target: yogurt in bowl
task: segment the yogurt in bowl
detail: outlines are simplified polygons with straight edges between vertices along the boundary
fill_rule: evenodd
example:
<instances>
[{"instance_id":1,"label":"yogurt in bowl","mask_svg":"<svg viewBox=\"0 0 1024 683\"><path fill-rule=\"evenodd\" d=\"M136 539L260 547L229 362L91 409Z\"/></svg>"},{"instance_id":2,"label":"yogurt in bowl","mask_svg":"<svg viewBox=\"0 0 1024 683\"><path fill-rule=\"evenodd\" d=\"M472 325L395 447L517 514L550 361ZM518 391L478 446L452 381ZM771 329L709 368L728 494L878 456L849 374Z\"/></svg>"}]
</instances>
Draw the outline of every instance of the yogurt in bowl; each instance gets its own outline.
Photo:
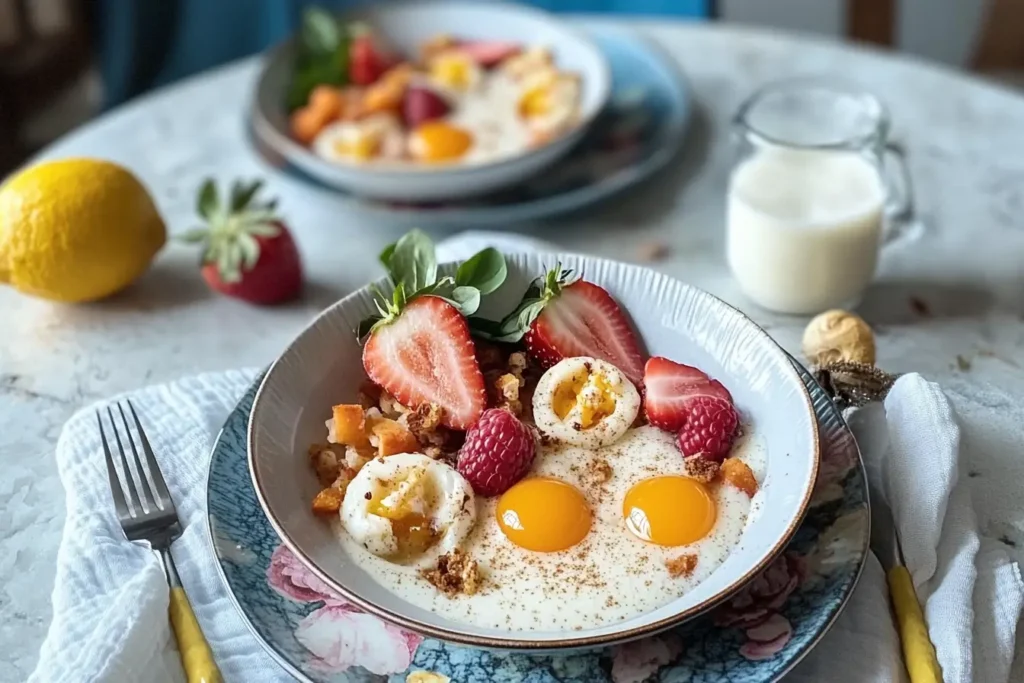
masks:
<instances>
[{"instance_id":1,"label":"yogurt in bowl","mask_svg":"<svg viewBox=\"0 0 1024 683\"><path fill-rule=\"evenodd\" d=\"M818 469L817 429L808 395L784 352L745 316L700 290L636 266L567 254L507 256L508 277L475 314L496 321L526 304L536 277L571 269L586 285L566 285L551 296L564 302L593 287L609 296L595 309L590 295L554 312L525 343L491 358L480 338L471 343L472 364L450 362L466 349L461 342L442 353L432 340L439 330L453 329L445 314L432 316L430 325L403 325L401 316L438 302L409 303L392 328L361 348L352 330L376 310L369 287L333 305L296 339L268 372L255 401L249 428L249 460L255 488L269 520L296 556L334 589L369 611L402 626L438 638L485 647L534 651L603 645L658 632L710 608L736 591L783 548L805 511ZM615 320L615 337L592 334L610 318ZM564 354L590 347L594 356ZM440 274L456 274L454 263Z\"/></svg>"}]
</instances>

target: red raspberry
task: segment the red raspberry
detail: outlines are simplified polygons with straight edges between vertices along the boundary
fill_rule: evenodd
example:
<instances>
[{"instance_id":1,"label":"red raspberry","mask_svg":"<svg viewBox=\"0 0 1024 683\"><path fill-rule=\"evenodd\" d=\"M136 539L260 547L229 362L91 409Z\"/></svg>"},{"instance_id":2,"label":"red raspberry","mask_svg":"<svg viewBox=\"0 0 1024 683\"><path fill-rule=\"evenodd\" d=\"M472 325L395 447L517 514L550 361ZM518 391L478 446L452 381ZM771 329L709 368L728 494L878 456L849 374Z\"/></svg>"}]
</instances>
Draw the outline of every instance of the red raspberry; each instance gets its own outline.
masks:
<instances>
[{"instance_id":1,"label":"red raspberry","mask_svg":"<svg viewBox=\"0 0 1024 683\"><path fill-rule=\"evenodd\" d=\"M535 439L531 430L509 411L501 408L486 410L475 424L467 430L465 441L458 454L457 469L470 483L477 494L485 496L494 496L503 493L527 473L535 455Z\"/></svg>"},{"instance_id":2,"label":"red raspberry","mask_svg":"<svg viewBox=\"0 0 1024 683\"><path fill-rule=\"evenodd\" d=\"M677 442L684 456L700 455L706 459L719 462L728 454L738 427L738 415L730 402L722 398L704 395L691 398L684 407L685 418L682 427L678 433Z\"/></svg>"}]
</instances>

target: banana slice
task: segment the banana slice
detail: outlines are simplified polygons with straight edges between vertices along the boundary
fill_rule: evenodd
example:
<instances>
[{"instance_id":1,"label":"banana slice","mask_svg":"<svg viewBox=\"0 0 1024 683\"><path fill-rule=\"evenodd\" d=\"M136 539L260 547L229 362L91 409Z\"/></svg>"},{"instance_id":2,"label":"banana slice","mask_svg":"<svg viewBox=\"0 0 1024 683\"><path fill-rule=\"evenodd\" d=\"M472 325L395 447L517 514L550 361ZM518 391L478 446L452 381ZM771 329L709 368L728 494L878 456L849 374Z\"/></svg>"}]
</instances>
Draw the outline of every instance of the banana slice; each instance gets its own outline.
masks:
<instances>
[{"instance_id":1,"label":"banana slice","mask_svg":"<svg viewBox=\"0 0 1024 683\"><path fill-rule=\"evenodd\" d=\"M536 426L544 435L573 445L595 448L613 443L626 433L636 418L641 402L639 394L635 387L620 370L608 362L588 357L576 357L564 359L546 371L539 381L533 397L533 413Z\"/></svg>"}]
</instances>

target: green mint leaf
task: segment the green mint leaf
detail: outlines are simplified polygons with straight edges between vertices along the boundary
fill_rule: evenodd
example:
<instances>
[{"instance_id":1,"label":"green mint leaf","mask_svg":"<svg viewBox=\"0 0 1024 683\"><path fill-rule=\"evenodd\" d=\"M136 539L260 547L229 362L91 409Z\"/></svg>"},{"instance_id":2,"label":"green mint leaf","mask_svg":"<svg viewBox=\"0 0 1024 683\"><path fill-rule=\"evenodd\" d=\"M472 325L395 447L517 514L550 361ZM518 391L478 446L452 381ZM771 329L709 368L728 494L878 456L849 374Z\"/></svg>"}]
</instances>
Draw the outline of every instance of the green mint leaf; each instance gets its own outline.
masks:
<instances>
[{"instance_id":1,"label":"green mint leaf","mask_svg":"<svg viewBox=\"0 0 1024 683\"><path fill-rule=\"evenodd\" d=\"M343 29L339 22L330 12L318 7L309 7L304 11L300 36L301 47L309 53L322 55L327 54L333 55L343 39Z\"/></svg>"},{"instance_id":2,"label":"green mint leaf","mask_svg":"<svg viewBox=\"0 0 1024 683\"><path fill-rule=\"evenodd\" d=\"M401 238L396 244L389 259L392 280L397 284L404 283L408 291L416 292L437 281L437 266L434 246L430 238L423 232L419 230L412 230Z\"/></svg>"},{"instance_id":3,"label":"green mint leaf","mask_svg":"<svg viewBox=\"0 0 1024 683\"><path fill-rule=\"evenodd\" d=\"M218 192L215 183L213 179L206 179L201 187L198 197L197 206L197 211L200 216L208 220L212 219L219 206Z\"/></svg>"},{"instance_id":4,"label":"green mint leaf","mask_svg":"<svg viewBox=\"0 0 1024 683\"><path fill-rule=\"evenodd\" d=\"M507 277L507 267L504 257L496 248L486 248L473 256L459 267L455 279L456 285L476 287L481 295L487 295L498 289Z\"/></svg>"},{"instance_id":5,"label":"green mint leaf","mask_svg":"<svg viewBox=\"0 0 1024 683\"><path fill-rule=\"evenodd\" d=\"M454 304L463 316L468 317L475 313L479 307L481 296L480 291L474 287L458 286L451 291L451 297L447 299Z\"/></svg>"},{"instance_id":6,"label":"green mint leaf","mask_svg":"<svg viewBox=\"0 0 1024 683\"><path fill-rule=\"evenodd\" d=\"M398 242L387 245L378 256L378 261L382 264L389 276L394 281L397 279L394 274L391 265L391 259L394 253L397 243Z\"/></svg>"},{"instance_id":7,"label":"green mint leaf","mask_svg":"<svg viewBox=\"0 0 1024 683\"><path fill-rule=\"evenodd\" d=\"M255 180L250 183L235 182L232 186L230 204L232 213L237 213L248 207L254 197L261 188L263 184L263 180Z\"/></svg>"},{"instance_id":8,"label":"green mint leaf","mask_svg":"<svg viewBox=\"0 0 1024 683\"><path fill-rule=\"evenodd\" d=\"M206 242L209 238L209 230L204 227L194 227L176 236L177 241L185 243L201 243Z\"/></svg>"}]
</instances>

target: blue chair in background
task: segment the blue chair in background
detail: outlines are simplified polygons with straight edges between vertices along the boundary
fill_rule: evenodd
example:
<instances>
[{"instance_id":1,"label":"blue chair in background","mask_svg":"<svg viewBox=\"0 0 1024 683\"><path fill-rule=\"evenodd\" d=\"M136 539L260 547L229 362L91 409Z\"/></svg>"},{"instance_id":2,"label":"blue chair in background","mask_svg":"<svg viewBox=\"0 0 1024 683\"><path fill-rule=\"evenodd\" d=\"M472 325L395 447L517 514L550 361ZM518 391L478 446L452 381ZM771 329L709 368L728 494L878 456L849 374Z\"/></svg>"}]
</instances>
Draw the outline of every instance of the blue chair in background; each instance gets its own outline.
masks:
<instances>
[{"instance_id":1,"label":"blue chair in background","mask_svg":"<svg viewBox=\"0 0 1024 683\"><path fill-rule=\"evenodd\" d=\"M92 4L93 16L90 23L94 28L105 95L104 108L115 106L145 91L235 59L259 52L290 34L298 24L303 8L309 4L341 9L358 4L359 0L100 0ZM711 17L714 0L527 0L527 4L558 12L610 13L700 18Z\"/></svg>"}]
</instances>

